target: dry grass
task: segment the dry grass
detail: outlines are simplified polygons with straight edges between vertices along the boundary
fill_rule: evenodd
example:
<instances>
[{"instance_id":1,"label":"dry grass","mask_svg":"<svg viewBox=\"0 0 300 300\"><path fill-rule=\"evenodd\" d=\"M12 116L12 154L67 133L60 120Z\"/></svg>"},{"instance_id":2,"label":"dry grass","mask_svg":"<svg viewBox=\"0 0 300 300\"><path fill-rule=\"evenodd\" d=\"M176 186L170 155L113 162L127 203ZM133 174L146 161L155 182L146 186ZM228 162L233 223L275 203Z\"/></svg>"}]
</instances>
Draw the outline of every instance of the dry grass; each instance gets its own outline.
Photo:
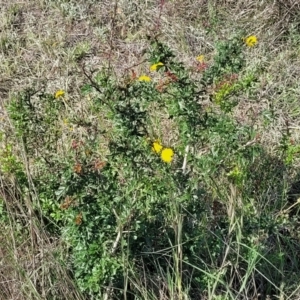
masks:
<instances>
[{"instance_id":1,"label":"dry grass","mask_svg":"<svg viewBox=\"0 0 300 300\"><path fill-rule=\"evenodd\" d=\"M1 199L6 205L8 213L6 217L1 221L0 252L0 261L1 265L0 278L0 299L63 299L82 299L68 273L67 256L61 251L64 247L56 236L51 236L47 234L40 221L32 210L33 205L28 198L26 201L26 207L20 205L19 191L15 190L16 183L12 181L10 187L6 184L10 181L1 179L1 191L0 195Z\"/></svg>"},{"instance_id":2,"label":"dry grass","mask_svg":"<svg viewBox=\"0 0 300 300\"><path fill-rule=\"evenodd\" d=\"M275 152L283 131L290 130L295 143L300 143L299 95L300 91L299 81L300 69L299 51L300 33L300 5L298 0L229 1L211 0L185 0L107 1L82 0L72 1L54 0L41 0L3 1L0 6L0 131L3 136L1 146L14 142L13 133L5 108L11 97L16 93L30 87L53 93L60 88L66 90L68 99L68 117L80 114L84 118L93 122L97 119L88 109L88 99L82 97L80 90L86 79L80 66L95 70L110 65L120 79L128 74L128 70L132 68L138 73L147 72L144 53L148 46L147 36L159 35L160 39L170 46L178 58L188 66L192 67L198 54L204 54L209 61L214 56L214 43L232 36L235 32L242 31L246 34L256 34L259 39L258 46L250 52L247 61L247 70L257 70L257 82L252 95L241 98L235 112L235 118L241 122L254 124L260 132L260 141L271 154ZM75 289L68 273L68 268L62 264L65 258L63 245L59 238L47 235L43 229L43 224L31 210L33 199L28 199L26 212L18 206L18 194L13 179L1 178L0 199L7 207L9 218L0 222L0 299L81 299L80 294ZM172 136L168 136L172 125L166 122L164 130L161 134L167 143L172 143ZM300 295L298 292L290 299L299 299ZM13 150L22 154L22 149L17 147ZM275 121L271 121L271 114L275 114ZM294 169L300 167L297 161Z\"/></svg>"}]
</instances>

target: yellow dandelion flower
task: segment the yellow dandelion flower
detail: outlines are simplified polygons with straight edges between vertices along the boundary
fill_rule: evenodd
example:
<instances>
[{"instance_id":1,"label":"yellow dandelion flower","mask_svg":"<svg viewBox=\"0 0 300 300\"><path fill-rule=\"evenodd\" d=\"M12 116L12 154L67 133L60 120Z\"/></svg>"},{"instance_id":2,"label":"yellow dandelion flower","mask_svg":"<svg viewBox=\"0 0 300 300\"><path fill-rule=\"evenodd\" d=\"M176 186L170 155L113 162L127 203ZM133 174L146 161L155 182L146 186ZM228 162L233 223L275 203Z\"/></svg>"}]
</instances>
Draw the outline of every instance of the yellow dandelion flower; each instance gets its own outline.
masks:
<instances>
[{"instance_id":1,"label":"yellow dandelion flower","mask_svg":"<svg viewBox=\"0 0 300 300\"><path fill-rule=\"evenodd\" d=\"M244 39L245 44L249 47L252 47L256 45L258 41L256 36L254 35L252 35Z\"/></svg>"},{"instance_id":2,"label":"yellow dandelion flower","mask_svg":"<svg viewBox=\"0 0 300 300\"><path fill-rule=\"evenodd\" d=\"M137 79L140 81L150 82L151 80L152 79L148 76L146 75L142 75Z\"/></svg>"},{"instance_id":3,"label":"yellow dandelion flower","mask_svg":"<svg viewBox=\"0 0 300 300\"><path fill-rule=\"evenodd\" d=\"M201 63L205 62L204 61L204 55L200 55L196 57L196 60Z\"/></svg>"},{"instance_id":4,"label":"yellow dandelion flower","mask_svg":"<svg viewBox=\"0 0 300 300\"><path fill-rule=\"evenodd\" d=\"M170 148L164 148L161 152L161 158L164 162L169 163L173 160L174 153L172 149Z\"/></svg>"},{"instance_id":5,"label":"yellow dandelion flower","mask_svg":"<svg viewBox=\"0 0 300 300\"><path fill-rule=\"evenodd\" d=\"M159 70L164 64L161 62L159 62L150 66L150 71L153 71L151 72Z\"/></svg>"},{"instance_id":6,"label":"yellow dandelion flower","mask_svg":"<svg viewBox=\"0 0 300 300\"><path fill-rule=\"evenodd\" d=\"M60 90L56 91L56 92L54 96L56 99L64 96L65 95L65 91L63 90Z\"/></svg>"},{"instance_id":7,"label":"yellow dandelion flower","mask_svg":"<svg viewBox=\"0 0 300 300\"><path fill-rule=\"evenodd\" d=\"M158 154L160 153L163 147L160 142L161 141L157 140L153 142L152 147L152 151L156 152Z\"/></svg>"}]
</instances>

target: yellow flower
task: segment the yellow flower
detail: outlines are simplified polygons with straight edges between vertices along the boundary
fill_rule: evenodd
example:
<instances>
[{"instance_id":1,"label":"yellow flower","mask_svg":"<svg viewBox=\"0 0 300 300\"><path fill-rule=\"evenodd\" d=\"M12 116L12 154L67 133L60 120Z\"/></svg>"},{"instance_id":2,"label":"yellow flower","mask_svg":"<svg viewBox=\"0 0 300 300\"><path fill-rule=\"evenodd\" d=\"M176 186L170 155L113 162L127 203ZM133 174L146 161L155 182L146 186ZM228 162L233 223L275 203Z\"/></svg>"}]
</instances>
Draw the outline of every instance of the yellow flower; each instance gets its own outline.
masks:
<instances>
[{"instance_id":1,"label":"yellow flower","mask_svg":"<svg viewBox=\"0 0 300 300\"><path fill-rule=\"evenodd\" d=\"M244 39L245 44L249 47L252 47L256 45L257 43L257 37L253 35L250 36Z\"/></svg>"},{"instance_id":2,"label":"yellow flower","mask_svg":"<svg viewBox=\"0 0 300 300\"><path fill-rule=\"evenodd\" d=\"M158 140L154 141L152 146L152 150L158 154L159 153L160 153L163 147L160 142L161 141Z\"/></svg>"},{"instance_id":3,"label":"yellow flower","mask_svg":"<svg viewBox=\"0 0 300 300\"><path fill-rule=\"evenodd\" d=\"M161 153L161 158L164 162L169 163L173 160L174 153L172 149L170 148L164 148Z\"/></svg>"},{"instance_id":4,"label":"yellow flower","mask_svg":"<svg viewBox=\"0 0 300 300\"><path fill-rule=\"evenodd\" d=\"M137 79L140 81L150 82L151 80L152 79L148 76L146 75L142 75Z\"/></svg>"},{"instance_id":5,"label":"yellow flower","mask_svg":"<svg viewBox=\"0 0 300 300\"><path fill-rule=\"evenodd\" d=\"M150 66L150 71L156 71L160 69L164 64L160 62L157 63Z\"/></svg>"},{"instance_id":6,"label":"yellow flower","mask_svg":"<svg viewBox=\"0 0 300 300\"><path fill-rule=\"evenodd\" d=\"M204 62L204 55L200 55L196 57L196 60L201 63Z\"/></svg>"},{"instance_id":7,"label":"yellow flower","mask_svg":"<svg viewBox=\"0 0 300 300\"><path fill-rule=\"evenodd\" d=\"M56 92L54 96L56 99L64 96L65 95L65 91L63 90L60 90L56 91Z\"/></svg>"}]
</instances>

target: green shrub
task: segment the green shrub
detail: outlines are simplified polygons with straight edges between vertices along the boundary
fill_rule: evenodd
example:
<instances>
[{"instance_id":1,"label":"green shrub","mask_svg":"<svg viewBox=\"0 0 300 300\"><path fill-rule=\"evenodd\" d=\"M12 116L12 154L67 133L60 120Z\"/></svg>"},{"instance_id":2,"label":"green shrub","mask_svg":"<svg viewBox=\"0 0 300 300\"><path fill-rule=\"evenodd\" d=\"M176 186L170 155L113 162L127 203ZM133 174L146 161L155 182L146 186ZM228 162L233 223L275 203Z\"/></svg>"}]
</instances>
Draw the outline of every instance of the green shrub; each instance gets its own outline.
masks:
<instances>
[{"instance_id":1,"label":"green shrub","mask_svg":"<svg viewBox=\"0 0 300 300\"><path fill-rule=\"evenodd\" d=\"M281 211L284 199L284 184L270 178L262 163L267 155L260 145L254 127L240 124L231 114L236 102L233 96L248 90L256 78L251 72L239 77L245 67L242 39L236 37L218 45L214 61L203 73L198 80L192 78L183 64L177 61L168 47L157 41L153 41L149 54L151 75L132 73L121 81L113 76L111 70L102 70L93 77L84 69L88 82L82 89L83 94L94 92L90 111L100 118L104 118L111 127L98 129L98 125L75 115L68 121L86 129L87 134L79 135L60 128L67 106L64 100L64 91L59 91L55 96L28 90L11 101L9 110L18 136L24 144L28 158L33 161L33 181L40 203L42 217L48 220L47 230L63 235L69 246L71 266L78 286L90 299L100 299L111 294L119 300L122 293L142 298L148 293L157 293L155 288L147 292L147 280L153 281L158 289L167 284L170 299L181 299L184 293L196 299L200 289L211 293L216 290L221 298L224 292L233 297L236 290L244 291L246 283L251 274L263 276L265 270L272 271L273 264L277 264L280 253L275 249L269 258L270 245L260 237L269 236L272 229L281 230L282 218L272 218L269 211L258 214L258 210L268 203L271 189L282 195L281 199L274 200L275 213ZM213 100L209 107L204 106L201 99L209 94ZM58 152L56 146L62 142L67 143L64 151ZM287 162L298 151L290 149ZM105 156L99 147L106 143L107 150ZM144 272L150 274L148 279L140 279ZM169 279L167 283L157 280L162 276ZM263 177L264 182L257 182L257 176ZM285 171L283 166L282 171L276 178L280 178ZM228 277L235 278L228 284Z\"/></svg>"}]
</instances>

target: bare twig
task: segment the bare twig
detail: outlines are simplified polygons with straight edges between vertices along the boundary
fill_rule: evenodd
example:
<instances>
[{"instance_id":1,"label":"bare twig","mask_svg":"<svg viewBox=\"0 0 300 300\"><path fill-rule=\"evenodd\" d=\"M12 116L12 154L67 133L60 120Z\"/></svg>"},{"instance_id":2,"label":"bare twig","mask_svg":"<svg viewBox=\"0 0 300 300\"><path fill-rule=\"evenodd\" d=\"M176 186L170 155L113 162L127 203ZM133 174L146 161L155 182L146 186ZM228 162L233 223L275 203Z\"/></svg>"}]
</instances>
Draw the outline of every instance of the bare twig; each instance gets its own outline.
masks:
<instances>
[{"instance_id":1,"label":"bare twig","mask_svg":"<svg viewBox=\"0 0 300 300\"><path fill-rule=\"evenodd\" d=\"M165 4L165 0L159 0L159 12L156 23L155 30L157 31L159 30L161 23L160 25L161 16L164 4Z\"/></svg>"},{"instance_id":2,"label":"bare twig","mask_svg":"<svg viewBox=\"0 0 300 300\"><path fill-rule=\"evenodd\" d=\"M185 173L187 165L187 158L189 150L189 145L187 145L185 149L184 162L183 160L182 172Z\"/></svg>"}]
</instances>

